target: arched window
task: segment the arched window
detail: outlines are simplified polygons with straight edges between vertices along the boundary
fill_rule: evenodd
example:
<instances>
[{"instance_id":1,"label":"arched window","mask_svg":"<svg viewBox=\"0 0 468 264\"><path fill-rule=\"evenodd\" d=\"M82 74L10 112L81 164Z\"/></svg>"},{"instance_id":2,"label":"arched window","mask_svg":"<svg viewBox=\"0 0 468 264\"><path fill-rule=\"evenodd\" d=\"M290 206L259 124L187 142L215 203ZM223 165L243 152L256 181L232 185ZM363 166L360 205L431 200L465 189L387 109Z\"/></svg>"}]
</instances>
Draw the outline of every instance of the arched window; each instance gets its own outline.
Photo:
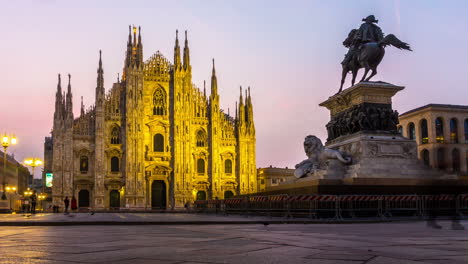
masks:
<instances>
[{"instance_id":1,"label":"arched window","mask_svg":"<svg viewBox=\"0 0 468 264\"><path fill-rule=\"evenodd\" d=\"M445 152L443 148L439 148L437 151L437 167L440 169L444 169L446 168L445 159Z\"/></svg>"},{"instance_id":2,"label":"arched window","mask_svg":"<svg viewBox=\"0 0 468 264\"><path fill-rule=\"evenodd\" d=\"M111 144L120 144L120 129L118 127L114 127L111 132Z\"/></svg>"},{"instance_id":3,"label":"arched window","mask_svg":"<svg viewBox=\"0 0 468 264\"><path fill-rule=\"evenodd\" d=\"M450 142L453 143L458 143L458 128L457 119L453 118L451 119L450 120Z\"/></svg>"},{"instance_id":4,"label":"arched window","mask_svg":"<svg viewBox=\"0 0 468 264\"><path fill-rule=\"evenodd\" d=\"M442 118L438 117L435 121L436 135L436 142L439 143L444 143L444 135L443 122Z\"/></svg>"},{"instance_id":5,"label":"arched window","mask_svg":"<svg viewBox=\"0 0 468 264\"><path fill-rule=\"evenodd\" d=\"M423 149L421 153L421 158L423 162L426 166L430 166L430 158L429 151L427 149Z\"/></svg>"},{"instance_id":6,"label":"arched window","mask_svg":"<svg viewBox=\"0 0 468 264\"><path fill-rule=\"evenodd\" d=\"M89 169L89 165L88 158L87 156L81 156L80 159L80 172L83 173L87 173Z\"/></svg>"},{"instance_id":7,"label":"arched window","mask_svg":"<svg viewBox=\"0 0 468 264\"><path fill-rule=\"evenodd\" d=\"M164 90L160 87L156 89L153 95L153 115L165 115L166 113L166 94Z\"/></svg>"},{"instance_id":8,"label":"arched window","mask_svg":"<svg viewBox=\"0 0 468 264\"><path fill-rule=\"evenodd\" d=\"M156 152L164 152L164 136L161 134L155 134L153 138L153 151Z\"/></svg>"},{"instance_id":9,"label":"arched window","mask_svg":"<svg viewBox=\"0 0 468 264\"><path fill-rule=\"evenodd\" d=\"M399 134L402 135L403 131L403 127L402 126L398 126L398 128L397 129Z\"/></svg>"},{"instance_id":10,"label":"arched window","mask_svg":"<svg viewBox=\"0 0 468 264\"><path fill-rule=\"evenodd\" d=\"M204 174L205 172L205 163L204 159L200 158L197 161L197 173L200 174Z\"/></svg>"},{"instance_id":11,"label":"arched window","mask_svg":"<svg viewBox=\"0 0 468 264\"><path fill-rule=\"evenodd\" d=\"M111 158L111 172L119 172L119 158L114 156L114 157Z\"/></svg>"},{"instance_id":12,"label":"arched window","mask_svg":"<svg viewBox=\"0 0 468 264\"><path fill-rule=\"evenodd\" d=\"M464 124L464 135L465 143L468 143L468 119L465 119Z\"/></svg>"},{"instance_id":13,"label":"arched window","mask_svg":"<svg viewBox=\"0 0 468 264\"><path fill-rule=\"evenodd\" d=\"M230 159L226 159L225 162L225 173L227 174L231 174L232 172L232 161Z\"/></svg>"},{"instance_id":14,"label":"arched window","mask_svg":"<svg viewBox=\"0 0 468 264\"><path fill-rule=\"evenodd\" d=\"M413 122L409 123L408 128L408 138L411 140L415 140L416 138L415 126Z\"/></svg>"},{"instance_id":15,"label":"arched window","mask_svg":"<svg viewBox=\"0 0 468 264\"><path fill-rule=\"evenodd\" d=\"M452 166L453 172L460 172L460 154L459 150L455 148L455 149L452 150Z\"/></svg>"},{"instance_id":16,"label":"arched window","mask_svg":"<svg viewBox=\"0 0 468 264\"><path fill-rule=\"evenodd\" d=\"M198 191L196 195L196 200L206 200L206 192L204 191Z\"/></svg>"},{"instance_id":17,"label":"arched window","mask_svg":"<svg viewBox=\"0 0 468 264\"><path fill-rule=\"evenodd\" d=\"M421 143L424 144L425 144L429 143L428 132L428 126L427 121L426 119L422 119L420 123Z\"/></svg>"},{"instance_id":18,"label":"arched window","mask_svg":"<svg viewBox=\"0 0 468 264\"><path fill-rule=\"evenodd\" d=\"M202 130L201 129L197 131L196 138L196 146L199 147L205 147L206 145L206 133Z\"/></svg>"}]
</instances>

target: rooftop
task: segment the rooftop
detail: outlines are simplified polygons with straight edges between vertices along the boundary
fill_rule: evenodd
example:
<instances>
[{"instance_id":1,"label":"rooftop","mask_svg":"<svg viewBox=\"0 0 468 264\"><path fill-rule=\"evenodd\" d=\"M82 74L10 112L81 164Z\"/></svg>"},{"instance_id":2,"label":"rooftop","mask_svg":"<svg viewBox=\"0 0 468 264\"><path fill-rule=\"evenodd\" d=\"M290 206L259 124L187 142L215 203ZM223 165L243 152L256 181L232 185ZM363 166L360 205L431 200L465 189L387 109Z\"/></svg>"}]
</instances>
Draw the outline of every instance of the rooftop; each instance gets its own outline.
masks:
<instances>
[{"instance_id":1,"label":"rooftop","mask_svg":"<svg viewBox=\"0 0 468 264\"><path fill-rule=\"evenodd\" d=\"M468 110L468 106L462 105L441 104L440 104L429 104L422 106L408 111L404 113L400 114L400 117L404 116L424 109L433 107L438 108L453 109L457 109Z\"/></svg>"}]
</instances>

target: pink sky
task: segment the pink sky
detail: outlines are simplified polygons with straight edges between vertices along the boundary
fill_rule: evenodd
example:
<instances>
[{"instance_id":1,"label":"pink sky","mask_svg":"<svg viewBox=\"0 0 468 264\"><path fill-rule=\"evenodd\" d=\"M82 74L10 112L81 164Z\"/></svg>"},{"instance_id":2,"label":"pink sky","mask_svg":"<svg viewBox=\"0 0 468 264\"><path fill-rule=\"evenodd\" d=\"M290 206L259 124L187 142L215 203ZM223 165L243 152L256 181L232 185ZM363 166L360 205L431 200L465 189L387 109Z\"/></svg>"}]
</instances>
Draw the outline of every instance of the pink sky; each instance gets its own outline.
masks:
<instances>
[{"instance_id":1,"label":"pink sky","mask_svg":"<svg viewBox=\"0 0 468 264\"><path fill-rule=\"evenodd\" d=\"M347 50L340 44L351 29L359 26L363 17L374 13L385 34L393 33L413 47L413 53L389 48L375 79L406 86L394 99L394 106L400 113L428 103L467 104L466 48L468 19L466 15L467 3L454 1L449 5L436 1L295 1L291 4L284 1L189 1L171 3L167 1L132 1L130 7L127 1L85 1L74 2L49 1L5 1L2 5L3 36L0 45L1 98L0 111L0 132L16 133L20 144L9 149L20 160L29 156L43 156L44 137L49 135L52 123L57 73L71 73L75 115L79 114L80 96L84 97L85 106L93 105L99 49L102 49L106 89L110 88L122 68L129 24L141 25L145 60L158 50L172 61L175 30L188 30L194 83L201 87L210 77L211 58L215 58L222 108L233 110L238 97L239 85L251 87L257 133L257 166L292 167L304 158L302 143L305 135L314 134L325 140L325 125L329 118L328 111L317 104L337 92L341 68L339 64Z\"/></svg>"}]
</instances>

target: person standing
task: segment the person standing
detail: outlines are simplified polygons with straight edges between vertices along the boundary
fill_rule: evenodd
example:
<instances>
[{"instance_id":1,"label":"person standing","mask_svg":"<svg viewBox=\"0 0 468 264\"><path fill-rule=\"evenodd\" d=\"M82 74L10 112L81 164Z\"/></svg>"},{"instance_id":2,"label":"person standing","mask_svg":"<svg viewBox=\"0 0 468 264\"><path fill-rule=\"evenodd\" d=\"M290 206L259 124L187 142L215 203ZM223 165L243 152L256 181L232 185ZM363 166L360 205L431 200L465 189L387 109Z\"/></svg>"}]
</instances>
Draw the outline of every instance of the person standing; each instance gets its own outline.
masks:
<instances>
[{"instance_id":1,"label":"person standing","mask_svg":"<svg viewBox=\"0 0 468 264\"><path fill-rule=\"evenodd\" d=\"M72 211L76 211L77 209L77 201L75 197L73 195L71 202L71 207Z\"/></svg>"},{"instance_id":2,"label":"person standing","mask_svg":"<svg viewBox=\"0 0 468 264\"><path fill-rule=\"evenodd\" d=\"M65 210L65 214L68 214L68 210L70 203L70 199L69 201L68 197L65 197L64 202Z\"/></svg>"}]
</instances>

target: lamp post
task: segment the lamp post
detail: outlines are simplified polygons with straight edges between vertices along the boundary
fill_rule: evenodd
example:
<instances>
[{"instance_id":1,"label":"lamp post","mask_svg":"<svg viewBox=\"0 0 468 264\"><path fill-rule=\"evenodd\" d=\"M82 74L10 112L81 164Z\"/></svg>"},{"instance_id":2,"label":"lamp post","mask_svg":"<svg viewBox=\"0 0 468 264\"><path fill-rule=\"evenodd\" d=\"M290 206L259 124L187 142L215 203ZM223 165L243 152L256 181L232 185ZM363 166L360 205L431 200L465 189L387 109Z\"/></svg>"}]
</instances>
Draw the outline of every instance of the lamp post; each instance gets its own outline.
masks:
<instances>
[{"instance_id":1,"label":"lamp post","mask_svg":"<svg viewBox=\"0 0 468 264\"><path fill-rule=\"evenodd\" d=\"M33 157L35 158L28 158L24 160L24 163L29 166L31 166L32 170L32 178L34 177L34 173L35 167L39 166L43 164L43 161L41 159L37 158ZM31 179L31 184L27 184L30 185L32 184L32 180Z\"/></svg>"},{"instance_id":2,"label":"lamp post","mask_svg":"<svg viewBox=\"0 0 468 264\"><path fill-rule=\"evenodd\" d=\"M4 151L4 158L3 181L2 183L3 187L3 193L1 198L2 200L6 200L7 198L5 192L5 190L7 182L6 166L7 162L7 148L11 145L16 145L17 143L17 139L16 137L12 135L10 136L6 134L5 133L2 137L2 144Z\"/></svg>"},{"instance_id":3,"label":"lamp post","mask_svg":"<svg viewBox=\"0 0 468 264\"><path fill-rule=\"evenodd\" d=\"M5 188L7 193L8 191L9 193L11 192L16 193L17 187L15 186L6 186ZM10 211L11 209L13 213L13 209L11 203L12 198L10 193L9 201L10 200L9 202L10 206Z\"/></svg>"}]
</instances>

